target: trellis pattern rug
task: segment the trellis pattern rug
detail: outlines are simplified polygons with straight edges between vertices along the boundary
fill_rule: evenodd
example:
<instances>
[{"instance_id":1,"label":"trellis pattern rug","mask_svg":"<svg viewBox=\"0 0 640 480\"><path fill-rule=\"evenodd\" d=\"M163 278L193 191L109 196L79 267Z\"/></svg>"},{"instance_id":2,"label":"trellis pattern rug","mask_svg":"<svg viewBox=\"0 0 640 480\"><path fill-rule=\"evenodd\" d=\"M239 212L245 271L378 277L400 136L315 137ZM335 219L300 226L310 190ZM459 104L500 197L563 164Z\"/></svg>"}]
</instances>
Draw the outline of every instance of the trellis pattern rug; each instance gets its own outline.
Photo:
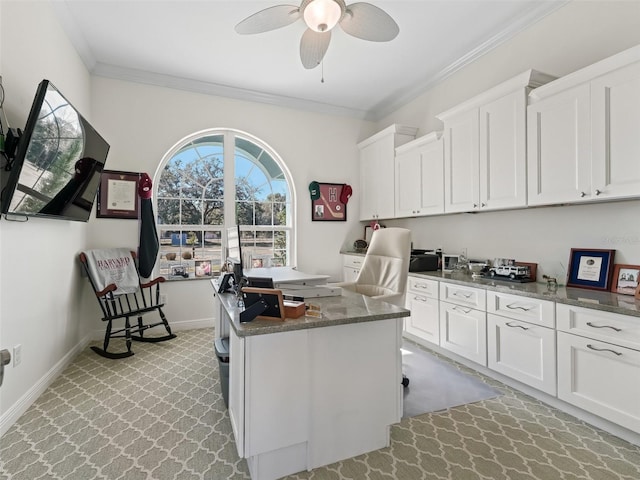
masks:
<instances>
[{"instance_id":1,"label":"trellis pattern rug","mask_svg":"<svg viewBox=\"0 0 640 480\"><path fill-rule=\"evenodd\" d=\"M246 462L237 456L228 416L220 391L217 363L213 350L213 330L180 331L176 339L159 344L135 344L135 356L122 360L111 360L100 357L87 348L0 440L0 479L5 480L204 480L249 479ZM479 377L502 394L494 398L405 419L392 427L390 447L311 471L289 476L287 480L406 480L429 479L456 480L522 480L540 479L637 480L640 476L640 448L603 432L486 377ZM472 370L450 362L453 367L475 376Z\"/></svg>"}]
</instances>

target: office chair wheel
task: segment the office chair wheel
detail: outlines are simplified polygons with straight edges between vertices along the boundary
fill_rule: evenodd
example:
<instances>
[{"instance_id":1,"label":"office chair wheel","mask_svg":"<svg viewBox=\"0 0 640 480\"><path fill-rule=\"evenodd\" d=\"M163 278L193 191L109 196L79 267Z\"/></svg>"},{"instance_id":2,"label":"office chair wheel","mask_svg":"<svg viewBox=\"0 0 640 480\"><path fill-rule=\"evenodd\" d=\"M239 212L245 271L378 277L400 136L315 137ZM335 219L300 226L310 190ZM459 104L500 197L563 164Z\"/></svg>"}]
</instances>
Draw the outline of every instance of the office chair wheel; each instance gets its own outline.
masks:
<instances>
[{"instance_id":1,"label":"office chair wheel","mask_svg":"<svg viewBox=\"0 0 640 480\"><path fill-rule=\"evenodd\" d=\"M403 375L402 382L401 382L404 388L408 387L409 383L410 383L409 378L405 375Z\"/></svg>"}]
</instances>

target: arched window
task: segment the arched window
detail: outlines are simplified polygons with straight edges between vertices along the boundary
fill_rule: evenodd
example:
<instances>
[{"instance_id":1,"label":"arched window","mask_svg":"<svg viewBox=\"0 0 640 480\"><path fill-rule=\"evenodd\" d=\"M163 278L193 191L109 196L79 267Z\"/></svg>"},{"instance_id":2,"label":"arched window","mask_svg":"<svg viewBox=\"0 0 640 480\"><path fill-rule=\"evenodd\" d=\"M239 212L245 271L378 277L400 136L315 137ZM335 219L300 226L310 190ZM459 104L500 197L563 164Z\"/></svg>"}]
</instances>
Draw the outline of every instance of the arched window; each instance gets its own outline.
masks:
<instances>
[{"instance_id":1,"label":"arched window","mask_svg":"<svg viewBox=\"0 0 640 480\"><path fill-rule=\"evenodd\" d=\"M209 277L220 269L226 258L224 250L226 229L237 224L241 227L241 243L245 268L265 266L286 266L290 264L294 242L292 189L289 174L277 154L261 141L243 132L225 129L215 129L194 134L177 143L165 156L156 175L154 183L160 245L160 274L173 278Z\"/></svg>"}]
</instances>

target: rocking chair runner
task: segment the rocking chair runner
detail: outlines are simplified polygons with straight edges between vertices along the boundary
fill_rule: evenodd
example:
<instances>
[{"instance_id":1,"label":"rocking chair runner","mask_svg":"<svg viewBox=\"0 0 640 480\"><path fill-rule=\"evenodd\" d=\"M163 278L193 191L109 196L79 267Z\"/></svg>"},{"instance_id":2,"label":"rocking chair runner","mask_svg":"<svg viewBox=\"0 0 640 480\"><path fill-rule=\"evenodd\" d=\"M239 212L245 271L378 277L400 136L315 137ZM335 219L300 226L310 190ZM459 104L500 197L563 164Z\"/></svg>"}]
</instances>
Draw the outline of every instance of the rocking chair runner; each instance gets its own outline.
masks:
<instances>
[{"instance_id":1,"label":"rocking chair runner","mask_svg":"<svg viewBox=\"0 0 640 480\"><path fill-rule=\"evenodd\" d=\"M164 304L160 303L160 284L165 281L164 277L158 277L146 283L141 283L135 260L136 256L135 252L124 249L112 249L110 250L93 250L79 253L79 258L99 302L103 315L102 320L107 322L103 348L92 346L92 350L104 357L114 359L126 358L135 354L131 349L131 341L152 342L159 342L175 338L162 309ZM110 338L125 338L127 351L116 353L108 351ZM167 334L162 336L144 337L144 331L157 326L164 326ZM147 324L143 323L143 316L154 311L158 312L161 321ZM113 321L124 318L124 327L114 329ZM137 317L137 325L131 325L130 317Z\"/></svg>"}]
</instances>

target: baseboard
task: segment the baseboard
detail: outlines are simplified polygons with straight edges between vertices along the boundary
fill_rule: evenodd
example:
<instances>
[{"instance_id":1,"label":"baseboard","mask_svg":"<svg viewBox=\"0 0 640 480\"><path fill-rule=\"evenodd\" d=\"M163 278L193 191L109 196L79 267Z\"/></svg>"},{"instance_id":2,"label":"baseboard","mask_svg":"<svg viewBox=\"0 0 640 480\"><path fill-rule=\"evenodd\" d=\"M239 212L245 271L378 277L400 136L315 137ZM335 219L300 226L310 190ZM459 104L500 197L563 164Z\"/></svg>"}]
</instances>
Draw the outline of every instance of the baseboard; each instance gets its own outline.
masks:
<instances>
[{"instance_id":1,"label":"baseboard","mask_svg":"<svg viewBox=\"0 0 640 480\"><path fill-rule=\"evenodd\" d=\"M91 340L91 335L89 334L67 353L35 384L14 404L3 414L0 417L0 437L6 433L11 427L28 409L73 361L78 354L88 345Z\"/></svg>"}]
</instances>

